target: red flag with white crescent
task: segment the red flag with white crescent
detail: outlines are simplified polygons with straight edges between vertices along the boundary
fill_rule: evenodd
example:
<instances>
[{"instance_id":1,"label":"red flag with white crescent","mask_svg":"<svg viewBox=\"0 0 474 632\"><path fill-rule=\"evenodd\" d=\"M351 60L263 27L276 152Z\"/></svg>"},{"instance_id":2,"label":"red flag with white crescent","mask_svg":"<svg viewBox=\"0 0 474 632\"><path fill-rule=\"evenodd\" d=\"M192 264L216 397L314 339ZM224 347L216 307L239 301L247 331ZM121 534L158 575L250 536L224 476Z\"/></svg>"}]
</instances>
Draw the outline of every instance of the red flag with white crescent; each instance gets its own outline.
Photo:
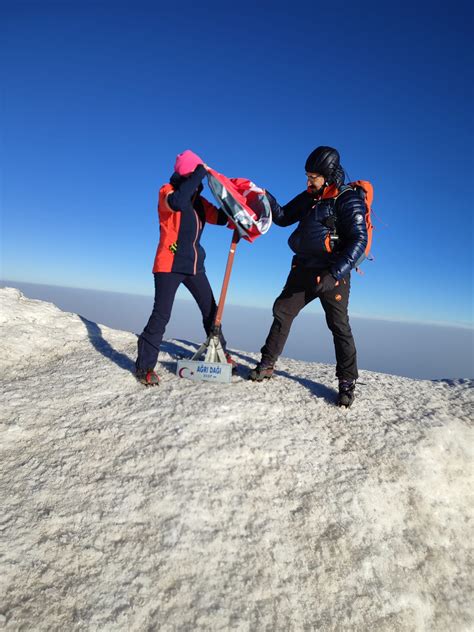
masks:
<instances>
[{"instance_id":1,"label":"red flag with white crescent","mask_svg":"<svg viewBox=\"0 0 474 632\"><path fill-rule=\"evenodd\" d=\"M269 201L266 195L265 189L259 187L249 180L244 178L229 178L208 167L208 181L210 189L220 206L229 218L229 227L238 231L240 236L251 243L258 237L266 233L270 228L272 221L271 209Z\"/></svg>"}]
</instances>

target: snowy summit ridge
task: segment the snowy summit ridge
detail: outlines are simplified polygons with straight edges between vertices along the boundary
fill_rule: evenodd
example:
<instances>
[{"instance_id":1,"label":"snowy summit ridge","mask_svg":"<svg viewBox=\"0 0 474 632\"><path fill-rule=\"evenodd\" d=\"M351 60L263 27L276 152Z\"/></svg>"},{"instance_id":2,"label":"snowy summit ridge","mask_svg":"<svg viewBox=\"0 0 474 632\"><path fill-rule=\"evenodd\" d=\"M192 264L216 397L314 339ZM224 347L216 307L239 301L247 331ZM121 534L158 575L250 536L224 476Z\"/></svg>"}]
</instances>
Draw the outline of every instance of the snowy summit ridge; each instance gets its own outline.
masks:
<instances>
[{"instance_id":1,"label":"snowy summit ridge","mask_svg":"<svg viewBox=\"0 0 474 632\"><path fill-rule=\"evenodd\" d=\"M174 375L176 357L195 348L191 343L168 340L160 357L161 386L146 390L132 376L137 338L132 334L103 327L41 301L26 299L17 289L0 289L1 369L2 373L0 495L0 630L170 630L217 630L438 631L471 629L473 619L470 604L472 495L470 491L472 380L424 382L362 370L355 403L350 410L337 409L333 366L281 359L276 378L258 385L245 380L246 370L256 361L255 353L232 352L242 367L230 385L189 382Z\"/></svg>"}]
</instances>

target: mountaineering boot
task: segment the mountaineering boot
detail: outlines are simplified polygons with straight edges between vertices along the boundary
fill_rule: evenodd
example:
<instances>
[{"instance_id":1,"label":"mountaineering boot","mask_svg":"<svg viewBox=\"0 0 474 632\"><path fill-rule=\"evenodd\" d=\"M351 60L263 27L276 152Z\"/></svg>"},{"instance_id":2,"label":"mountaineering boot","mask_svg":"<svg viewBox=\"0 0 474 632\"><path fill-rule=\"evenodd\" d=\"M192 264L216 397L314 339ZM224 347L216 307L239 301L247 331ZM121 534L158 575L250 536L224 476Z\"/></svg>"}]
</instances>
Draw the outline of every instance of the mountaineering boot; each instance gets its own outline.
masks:
<instances>
[{"instance_id":1,"label":"mountaineering boot","mask_svg":"<svg viewBox=\"0 0 474 632\"><path fill-rule=\"evenodd\" d=\"M249 374L248 379L259 382L272 377L273 376L274 368L273 366L265 366L260 363L258 363L255 368L251 370Z\"/></svg>"},{"instance_id":2,"label":"mountaineering boot","mask_svg":"<svg viewBox=\"0 0 474 632\"><path fill-rule=\"evenodd\" d=\"M135 374L138 381L146 386L155 386L159 385L160 379L159 377L153 369L137 369Z\"/></svg>"},{"instance_id":3,"label":"mountaineering boot","mask_svg":"<svg viewBox=\"0 0 474 632\"><path fill-rule=\"evenodd\" d=\"M236 374L237 372L237 367L238 367L237 363L227 351L225 355L227 362L227 363L231 365L231 370L232 374Z\"/></svg>"},{"instance_id":4,"label":"mountaineering boot","mask_svg":"<svg viewBox=\"0 0 474 632\"><path fill-rule=\"evenodd\" d=\"M337 405L340 407L344 407L349 408L352 404L354 400L355 396L355 380L339 380L339 393Z\"/></svg>"}]
</instances>

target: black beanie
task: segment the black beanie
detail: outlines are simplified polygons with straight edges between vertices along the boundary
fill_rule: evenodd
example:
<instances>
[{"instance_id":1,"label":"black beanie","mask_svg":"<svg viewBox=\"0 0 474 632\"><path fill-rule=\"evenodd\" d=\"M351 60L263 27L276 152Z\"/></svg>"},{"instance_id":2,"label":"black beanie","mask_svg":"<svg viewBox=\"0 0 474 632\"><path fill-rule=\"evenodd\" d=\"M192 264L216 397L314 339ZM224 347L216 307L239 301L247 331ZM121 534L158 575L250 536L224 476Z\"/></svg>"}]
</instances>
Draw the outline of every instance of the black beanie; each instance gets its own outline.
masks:
<instances>
[{"instance_id":1,"label":"black beanie","mask_svg":"<svg viewBox=\"0 0 474 632\"><path fill-rule=\"evenodd\" d=\"M308 157L305 164L305 170L310 173L317 173L324 176L329 182L340 164L340 157L337 150L328 146L320 146L315 149Z\"/></svg>"}]
</instances>

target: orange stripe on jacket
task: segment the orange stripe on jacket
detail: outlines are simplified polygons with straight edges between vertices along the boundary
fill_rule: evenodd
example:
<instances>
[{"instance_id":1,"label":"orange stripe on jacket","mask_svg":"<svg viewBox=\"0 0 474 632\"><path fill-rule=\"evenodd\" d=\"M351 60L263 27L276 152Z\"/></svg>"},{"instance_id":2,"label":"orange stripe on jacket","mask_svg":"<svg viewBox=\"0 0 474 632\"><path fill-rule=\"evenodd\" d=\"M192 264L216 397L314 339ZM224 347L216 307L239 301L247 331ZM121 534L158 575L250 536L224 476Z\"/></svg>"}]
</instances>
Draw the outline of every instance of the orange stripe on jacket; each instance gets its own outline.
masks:
<instances>
[{"instance_id":1,"label":"orange stripe on jacket","mask_svg":"<svg viewBox=\"0 0 474 632\"><path fill-rule=\"evenodd\" d=\"M167 203L167 197L174 189L170 183L164 185L160 188L158 202L158 212L160 228L160 238L155 257L153 268L153 273L158 272L171 272L174 258L173 246L177 241L181 220L181 213L172 210Z\"/></svg>"}]
</instances>

